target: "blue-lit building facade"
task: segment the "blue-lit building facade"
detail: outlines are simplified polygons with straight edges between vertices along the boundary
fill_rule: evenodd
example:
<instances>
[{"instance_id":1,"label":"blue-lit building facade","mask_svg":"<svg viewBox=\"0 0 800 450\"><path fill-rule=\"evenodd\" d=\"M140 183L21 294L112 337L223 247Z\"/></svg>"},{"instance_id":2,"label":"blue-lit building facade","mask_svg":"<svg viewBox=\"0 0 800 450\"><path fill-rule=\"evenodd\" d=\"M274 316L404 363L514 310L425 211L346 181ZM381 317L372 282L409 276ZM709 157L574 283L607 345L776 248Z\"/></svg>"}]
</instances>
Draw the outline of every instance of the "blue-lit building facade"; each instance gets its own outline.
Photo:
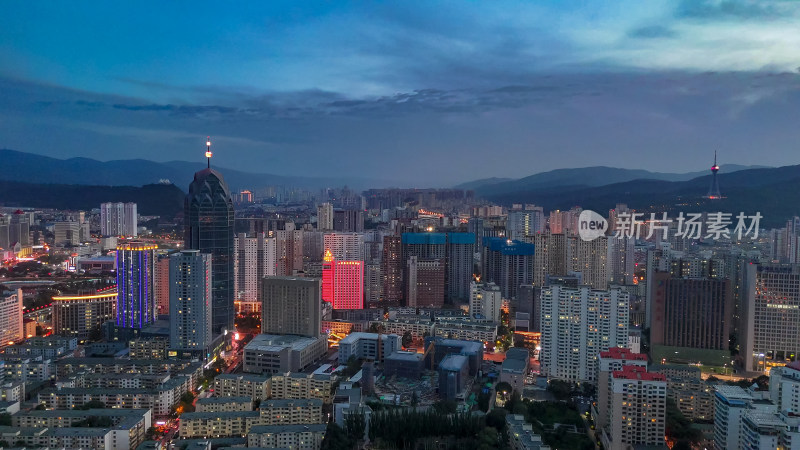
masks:
<instances>
[{"instance_id":1,"label":"blue-lit building facade","mask_svg":"<svg viewBox=\"0 0 800 450\"><path fill-rule=\"evenodd\" d=\"M154 294L153 284L155 253L157 246L137 241L131 241L118 245L116 253L117 273L117 290L116 325L121 328L140 329L153 323L156 318L156 305Z\"/></svg>"},{"instance_id":2,"label":"blue-lit building facade","mask_svg":"<svg viewBox=\"0 0 800 450\"><path fill-rule=\"evenodd\" d=\"M496 237L484 237L483 242L482 265L482 282L495 282L500 288L503 298L508 299L515 298L520 285L531 284L533 276L534 257L535 245L519 241L514 241Z\"/></svg>"}]
</instances>

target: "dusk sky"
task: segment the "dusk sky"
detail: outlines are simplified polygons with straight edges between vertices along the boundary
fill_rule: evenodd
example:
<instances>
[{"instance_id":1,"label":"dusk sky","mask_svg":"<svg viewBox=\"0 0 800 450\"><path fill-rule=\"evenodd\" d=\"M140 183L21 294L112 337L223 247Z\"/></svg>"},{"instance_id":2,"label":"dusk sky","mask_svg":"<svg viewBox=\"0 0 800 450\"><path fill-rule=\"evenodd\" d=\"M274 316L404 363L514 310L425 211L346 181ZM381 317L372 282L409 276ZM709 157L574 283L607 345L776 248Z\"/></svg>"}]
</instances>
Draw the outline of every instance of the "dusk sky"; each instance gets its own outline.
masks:
<instances>
[{"instance_id":1,"label":"dusk sky","mask_svg":"<svg viewBox=\"0 0 800 450\"><path fill-rule=\"evenodd\" d=\"M519 177L557 168L601 165L669 172L686 172L707 169L717 149L721 164L800 165L798 130L800 115L800 1L641 1L593 2L563 1L310 2L272 1L243 3L193 2L5 2L0 28L0 147L62 158L80 156L100 159L203 160L205 136L213 136L214 165L252 172L313 176L330 175L393 179L419 186L451 184L486 177Z\"/></svg>"}]
</instances>

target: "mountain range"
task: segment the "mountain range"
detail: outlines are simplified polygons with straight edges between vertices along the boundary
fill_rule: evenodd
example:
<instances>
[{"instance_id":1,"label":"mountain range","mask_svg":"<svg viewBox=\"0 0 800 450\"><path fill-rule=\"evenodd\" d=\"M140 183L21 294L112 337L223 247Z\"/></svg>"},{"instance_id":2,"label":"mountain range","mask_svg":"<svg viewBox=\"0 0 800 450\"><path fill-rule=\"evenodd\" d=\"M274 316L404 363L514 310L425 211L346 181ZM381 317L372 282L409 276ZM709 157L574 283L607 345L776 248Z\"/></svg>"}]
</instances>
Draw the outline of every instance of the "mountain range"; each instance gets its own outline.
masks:
<instances>
[{"instance_id":1,"label":"mountain range","mask_svg":"<svg viewBox=\"0 0 800 450\"><path fill-rule=\"evenodd\" d=\"M157 162L139 159L103 161L80 157L65 159L60 159L7 149L0 149L0 167L8 169L0 171L0 180L33 183L57 183L82 185L129 186L138 186L158 183L166 179L185 190L191 182L194 173L206 167L206 163L199 163L183 161ZM317 188L349 186L357 190L372 187L392 186L392 181L365 178L307 177L245 172L217 167L232 190L255 189L271 186L299 187L313 189Z\"/></svg>"}]
</instances>

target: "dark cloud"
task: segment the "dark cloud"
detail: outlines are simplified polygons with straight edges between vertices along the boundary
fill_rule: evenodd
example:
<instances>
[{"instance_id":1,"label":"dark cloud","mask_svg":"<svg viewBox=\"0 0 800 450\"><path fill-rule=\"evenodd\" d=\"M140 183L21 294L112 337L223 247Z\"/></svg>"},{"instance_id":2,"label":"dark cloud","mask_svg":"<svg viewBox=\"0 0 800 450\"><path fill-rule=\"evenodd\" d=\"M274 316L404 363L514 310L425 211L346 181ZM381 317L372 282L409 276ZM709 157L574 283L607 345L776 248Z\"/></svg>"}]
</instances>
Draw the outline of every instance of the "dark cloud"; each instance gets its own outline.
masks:
<instances>
[{"instance_id":1,"label":"dark cloud","mask_svg":"<svg viewBox=\"0 0 800 450\"><path fill-rule=\"evenodd\" d=\"M754 19L773 19L786 17L788 13L797 13L800 9L798 2L782 0L683 0L680 5L678 11L679 16L708 19L723 18Z\"/></svg>"},{"instance_id":2,"label":"dark cloud","mask_svg":"<svg viewBox=\"0 0 800 450\"><path fill-rule=\"evenodd\" d=\"M633 29L628 33L628 37L637 38L644 38L648 39L657 38L671 38L677 36L677 32L667 27L659 25L653 25L649 26L646 26Z\"/></svg>"}]
</instances>

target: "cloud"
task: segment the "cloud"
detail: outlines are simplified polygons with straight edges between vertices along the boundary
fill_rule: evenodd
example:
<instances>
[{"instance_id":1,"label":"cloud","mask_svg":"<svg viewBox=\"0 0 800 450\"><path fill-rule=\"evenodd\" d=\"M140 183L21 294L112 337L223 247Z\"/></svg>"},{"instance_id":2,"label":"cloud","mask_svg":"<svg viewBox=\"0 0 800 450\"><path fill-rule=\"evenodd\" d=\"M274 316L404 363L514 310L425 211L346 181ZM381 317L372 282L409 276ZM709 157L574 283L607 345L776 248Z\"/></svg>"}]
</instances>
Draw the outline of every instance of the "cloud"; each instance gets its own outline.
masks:
<instances>
[{"instance_id":1,"label":"cloud","mask_svg":"<svg viewBox=\"0 0 800 450\"><path fill-rule=\"evenodd\" d=\"M676 37L677 33L673 29L658 25L652 25L635 28L628 33L628 36L634 38L643 38L647 39L656 38L669 38Z\"/></svg>"}]
</instances>

